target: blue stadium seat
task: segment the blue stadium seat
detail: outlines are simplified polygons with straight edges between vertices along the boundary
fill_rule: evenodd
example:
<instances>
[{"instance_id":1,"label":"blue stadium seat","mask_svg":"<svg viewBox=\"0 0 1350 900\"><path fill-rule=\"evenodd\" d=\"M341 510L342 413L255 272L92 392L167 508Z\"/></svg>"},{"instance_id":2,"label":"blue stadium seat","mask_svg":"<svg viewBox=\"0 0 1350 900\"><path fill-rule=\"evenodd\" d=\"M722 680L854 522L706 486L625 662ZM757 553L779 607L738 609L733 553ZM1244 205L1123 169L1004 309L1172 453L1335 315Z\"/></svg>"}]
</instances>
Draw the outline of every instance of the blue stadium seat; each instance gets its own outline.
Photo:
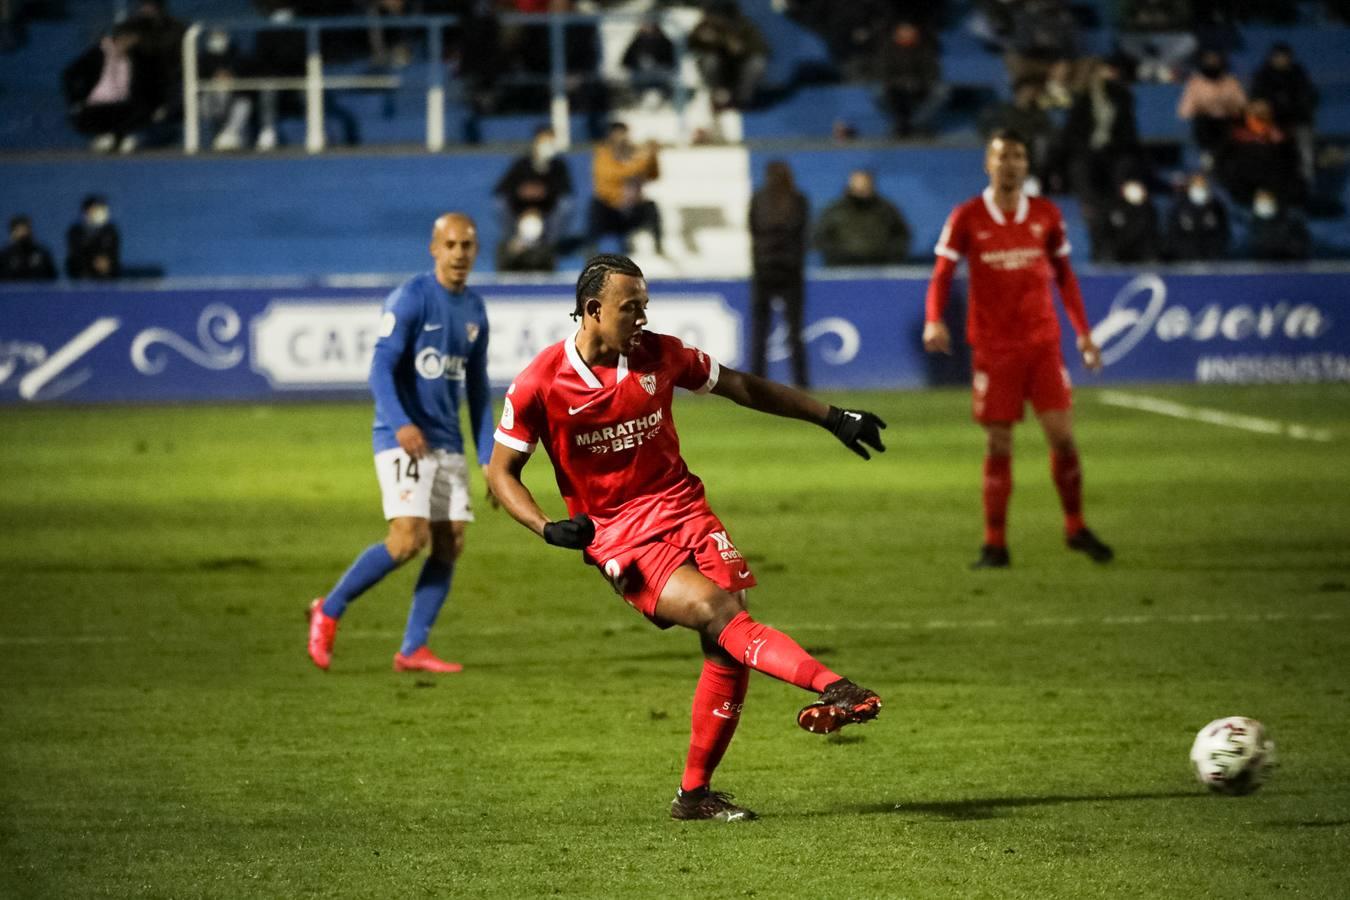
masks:
<instances>
[{"instance_id":1,"label":"blue stadium seat","mask_svg":"<svg viewBox=\"0 0 1350 900\"><path fill-rule=\"evenodd\" d=\"M1136 107L1136 115L1141 138L1145 140L1169 140L1184 141L1189 138L1190 130L1188 123L1178 118L1177 107L1183 88L1178 84L1159 84L1147 83L1133 85Z\"/></svg>"}]
</instances>

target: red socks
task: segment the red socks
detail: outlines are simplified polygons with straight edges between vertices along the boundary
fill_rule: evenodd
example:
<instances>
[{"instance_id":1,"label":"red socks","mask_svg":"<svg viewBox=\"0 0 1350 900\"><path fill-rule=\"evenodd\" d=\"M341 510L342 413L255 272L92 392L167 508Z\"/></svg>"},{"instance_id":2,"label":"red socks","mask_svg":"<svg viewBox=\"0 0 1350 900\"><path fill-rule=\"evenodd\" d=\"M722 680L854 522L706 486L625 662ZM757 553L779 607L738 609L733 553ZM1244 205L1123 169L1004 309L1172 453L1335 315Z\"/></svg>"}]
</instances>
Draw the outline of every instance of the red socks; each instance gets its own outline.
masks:
<instances>
[{"instance_id":1,"label":"red socks","mask_svg":"<svg viewBox=\"0 0 1350 900\"><path fill-rule=\"evenodd\" d=\"M819 693L828 685L840 677L809 655L788 635L752 619L747 612L741 611L729 622L717 639L721 647L746 666L799 687Z\"/></svg>"},{"instance_id":2,"label":"red socks","mask_svg":"<svg viewBox=\"0 0 1350 900\"><path fill-rule=\"evenodd\" d=\"M1082 514L1082 474L1078 456L1075 450L1067 453L1051 453L1051 466L1052 476L1060 497L1065 517L1065 525L1066 533L1071 536L1084 527L1084 520Z\"/></svg>"},{"instance_id":3,"label":"red socks","mask_svg":"<svg viewBox=\"0 0 1350 900\"><path fill-rule=\"evenodd\" d=\"M749 670L742 666L730 667L706 660L693 698L691 742L681 783L681 790L689 791L709 784L714 770L720 762L736 731L748 684Z\"/></svg>"},{"instance_id":4,"label":"red socks","mask_svg":"<svg viewBox=\"0 0 1350 900\"><path fill-rule=\"evenodd\" d=\"M1000 548L1006 546L1006 518L1012 487L1011 456L987 455L984 462L983 487L983 499L985 527L983 544Z\"/></svg>"}]
</instances>

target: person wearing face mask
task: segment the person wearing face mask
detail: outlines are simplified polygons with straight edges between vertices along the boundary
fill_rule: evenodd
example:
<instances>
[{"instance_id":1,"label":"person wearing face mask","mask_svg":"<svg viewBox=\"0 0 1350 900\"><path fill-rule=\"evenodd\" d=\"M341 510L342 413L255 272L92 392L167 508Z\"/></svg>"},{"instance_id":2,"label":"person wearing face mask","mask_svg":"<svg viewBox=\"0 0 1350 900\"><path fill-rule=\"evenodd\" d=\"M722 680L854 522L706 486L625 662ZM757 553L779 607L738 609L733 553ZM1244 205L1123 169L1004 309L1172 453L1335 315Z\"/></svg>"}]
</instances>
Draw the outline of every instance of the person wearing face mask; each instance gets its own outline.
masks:
<instances>
[{"instance_id":1,"label":"person wearing face mask","mask_svg":"<svg viewBox=\"0 0 1350 900\"><path fill-rule=\"evenodd\" d=\"M1133 263L1157 260L1158 254L1157 242L1158 230L1157 214L1145 184L1140 178L1130 177L1122 183L1118 196L1107 210L1100 233L1100 245L1093 246L1093 259L1101 262Z\"/></svg>"},{"instance_id":2,"label":"person wearing face mask","mask_svg":"<svg viewBox=\"0 0 1350 900\"><path fill-rule=\"evenodd\" d=\"M850 173L845 193L823 211L815 226L814 241L827 266L868 266L901 264L907 258L911 237L911 229L899 208L877 193L872 172L858 168Z\"/></svg>"},{"instance_id":3,"label":"person wearing face mask","mask_svg":"<svg viewBox=\"0 0 1350 900\"><path fill-rule=\"evenodd\" d=\"M1281 203L1277 193L1272 189L1262 188L1255 191L1252 206L1253 218L1249 227L1249 255L1252 259L1275 261L1294 261L1309 259L1311 252L1311 235L1301 215L1295 210Z\"/></svg>"},{"instance_id":4,"label":"person wearing face mask","mask_svg":"<svg viewBox=\"0 0 1350 900\"><path fill-rule=\"evenodd\" d=\"M1200 54L1197 67L1187 81L1177 109L1178 118L1192 122L1193 138L1202 151L1213 154L1218 151L1247 104L1247 96L1240 82L1229 70L1224 55L1218 50L1206 50Z\"/></svg>"},{"instance_id":5,"label":"person wearing face mask","mask_svg":"<svg viewBox=\"0 0 1350 900\"><path fill-rule=\"evenodd\" d=\"M1178 261L1202 261L1224 259L1227 255L1230 238L1230 227L1227 209L1221 200L1214 195L1204 174L1197 172L1190 177L1185 192L1175 201L1168 218L1166 252L1168 259Z\"/></svg>"},{"instance_id":6,"label":"person wearing face mask","mask_svg":"<svg viewBox=\"0 0 1350 900\"><path fill-rule=\"evenodd\" d=\"M120 236L117 228L110 220L110 211L106 199L97 195L90 195L83 200L81 207L81 218L71 225L67 233L67 254L65 264L67 276L73 279L113 279L119 277L121 272L120 251Z\"/></svg>"},{"instance_id":7,"label":"person wearing face mask","mask_svg":"<svg viewBox=\"0 0 1350 900\"><path fill-rule=\"evenodd\" d=\"M37 243L33 235L31 221L27 215L19 214L9 220L9 244L0 251L0 281L34 281L53 280L58 276L51 254L45 247Z\"/></svg>"},{"instance_id":8,"label":"person wearing face mask","mask_svg":"<svg viewBox=\"0 0 1350 900\"><path fill-rule=\"evenodd\" d=\"M493 191L503 235L514 235L518 232L521 218L530 211L539 218L543 226L540 240L547 246L551 256L564 234L574 207L572 178L567 163L558 151L555 133L549 125L542 125L536 129L529 152L514 160L496 184Z\"/></svg>"}]
</instances>

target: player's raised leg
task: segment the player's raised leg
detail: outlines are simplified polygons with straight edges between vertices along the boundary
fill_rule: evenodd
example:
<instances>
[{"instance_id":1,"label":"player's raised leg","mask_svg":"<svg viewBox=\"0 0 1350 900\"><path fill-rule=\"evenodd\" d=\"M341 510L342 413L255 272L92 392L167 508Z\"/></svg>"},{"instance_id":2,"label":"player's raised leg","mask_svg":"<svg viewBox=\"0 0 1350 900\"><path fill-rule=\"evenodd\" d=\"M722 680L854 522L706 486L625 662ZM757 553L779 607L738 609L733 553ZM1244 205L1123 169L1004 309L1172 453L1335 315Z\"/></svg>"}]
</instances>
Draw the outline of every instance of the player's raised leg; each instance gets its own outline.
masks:
<instances>
[{"instance_id":1,"label":"player's raised leg","mask_svg":"<svg viewBox=\"0 0 1350 900\"><path fill-rule=\"evenodd\" d=\"M1113 550L1096 536L1085 524L1082 509L1082 470L1072 432L1071 412L1068 408L1042 411L1038 416L1050 447L1051 474L1060 498L1064 516L1066 544L1070 549L1084 553L1098 563L1110 562L1114 557Z\"/></svg>"},{"instance_id":2,"label":"player's raised leg","mask_svg":"<svg viewBox=\"0 0 1350 900\"><path fill-rule=\"evenodd\" d=\"M986 455L983 466L982 494L984 517L984 536L979 558L972 564L972 568L1001 568L1010 566L1010 556L1007 546L1006 534L1007 512L1013 487L1012 468L1013 430L1011 423L987 422L983 424L986 432Z\"/></svg>"},{"instance_id":3,"label":"player's raised leg","mask_svg":"<svg viewBox=\"0 0 1350 900\"><path fill-rule=\"evenodd\" d=\"M427 646L429 634L450 591L455 564L463 551L465 543L466 521L446 521L430 523L431 550L424 563L415 586L402 645L394 660L394 668L398 671L423 671L441 673L461 672L463 667L458 663L441 660Z\"/></svg>"},{"instance_id":4,"label":"player's raised leg","mask_svg":"<svg viewBox=\"0 0 1350 900\"><path fill-rule=\"evenodd\" d=\"M389 520L389 530L385 539L365 549L326 595L313 601L309 609L310 626L308 652L313 662L322 669L329 669L338 624L349 604L409 559L413 558L427 544L429 537L428 521L423 518L400 517Z\"/></svg>"},{"instance_id":5,"label":"player's raised leg","mask_svg":"<svg viewBox=\"0 0 1350 900\"><path fill-rule=\"evenodd\" d=\"M742 595L729 593L691 566L682 566L673 573L662 592L655 611L657 618L693 629L713 640L733 659L750 668L821 695L819 700L802 710L797 721L804 729L826 734L850 723L867 721L876 717L882 702L875 692L857 686L832 671L809 654L787 634L753 619L745 609Z\"/></svg>"}]
</instances>

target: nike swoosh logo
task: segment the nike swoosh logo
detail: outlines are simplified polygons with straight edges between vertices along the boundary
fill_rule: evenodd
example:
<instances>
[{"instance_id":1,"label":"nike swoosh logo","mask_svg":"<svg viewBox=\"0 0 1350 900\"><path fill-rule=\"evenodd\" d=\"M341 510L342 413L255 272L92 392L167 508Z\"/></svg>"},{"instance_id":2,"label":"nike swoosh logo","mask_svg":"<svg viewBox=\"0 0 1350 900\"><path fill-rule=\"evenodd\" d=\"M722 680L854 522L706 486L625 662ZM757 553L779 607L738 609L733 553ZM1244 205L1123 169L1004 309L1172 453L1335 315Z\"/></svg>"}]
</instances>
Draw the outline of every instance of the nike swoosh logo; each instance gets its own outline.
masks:
<instances>
[{"instance_id":1,"label":"nike swoosh logo","mask_svg":"<svg viewBox=\"0 0 1350 900\"><path fill-rule=\"evenodd\" d=\"M439 324L431 325L424 325L424 331L433 331L441 329L443 326Z\"/></svg>"},{"instance_id":2,"label":"nike swoosh logo","mask_svg":"<svg viewBox=\"0 0 1350 900\"><path fill-rule=\"evenodd\" d=\"M569 415L574 415L597 401L593 400L576 407L571 407L569 404L568 411Z\"/></svg>"},{"instance_id":3,"label":"nike swoosh logo","mask_svg":"<svg viewBox=\"0 0 1350 900\"><path fill-rule=\"evenodd\" d=\"M724 712L719 709L714 709L712 712L714 716L719 717L725 719L731 719L735 718L735 717Z\"/></svg>"},{"instance_id":4,"label":"nike swoosh logo","mask_svg":"<svg viewBox=\"0 0 1350 900\"><path fill-rule=\"evenodd\" d=\"M739 574L738 572L738 577L743 579L750 577L750 572L747 568L747 570L742 570Z\"/></svg>"}]
</instances>

